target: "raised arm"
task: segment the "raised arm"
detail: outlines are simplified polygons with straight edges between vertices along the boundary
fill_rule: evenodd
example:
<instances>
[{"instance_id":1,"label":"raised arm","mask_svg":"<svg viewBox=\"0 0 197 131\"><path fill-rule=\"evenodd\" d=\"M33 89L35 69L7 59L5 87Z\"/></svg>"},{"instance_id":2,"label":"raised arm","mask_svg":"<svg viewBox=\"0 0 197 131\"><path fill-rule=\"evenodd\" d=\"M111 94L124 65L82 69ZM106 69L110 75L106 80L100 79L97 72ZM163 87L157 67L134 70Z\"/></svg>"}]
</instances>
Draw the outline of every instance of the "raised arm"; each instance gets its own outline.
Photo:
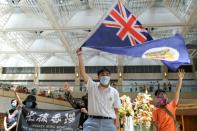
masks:
<instances>
[{"instance_id":1,"label":"raised arm","mask_svg":"<svg viewBox=\"0 0 197 131\"><path fill-rule=\"evenodd\" d=\"M80 109L84 107L85 105L83 100L79 98L74 98L71 94L71 90L70 86L66 83L65 82L64 88L65 96L65 100L69 102L72 107L76 109Z\"/></svg>"},{"instance_id":2,"label":"raised arm","mask_svg":"<svg viewBox=\"0 0 197 131\"><path fill-rule=\"evenodd\" d=\"M181 70L178 70L177 77L178 75L178 82L176 86L175 99L176 106L178 104L179 100L180 92L182 85L182 81L184 77L185 73L183 69L179 69Z\"/></svg>"},{"instance_id":3,"label":"raised arm","mask_svg":"<svg viewBox=\"0 0 197 131\"><path fill-rule=\"evenodd\" d=\"M4 117L4 130L7 131L8 130L7 125L7 117Z\"/></svg>"},{"instance_id":4,"label":"raised arm","mask_svg":"<svg viewBox=\"0 0 197 131\"><path fill-rule=\"evenodd\" d=\"M15 96L19 105L23 105L22 101L19 96L16 90L17 90L17 87L15 87L14 90Z\"/></svg>"},{"instance_id":5,"label":"raised arm","mask_svg":"<svg viewBox=\"0 0 197 131\"><path fill-rule=\"evenodd\" d=\"M79 67L80 73L84 81L87 83L88 79L88 77L86 73L83 60L82 50L80 47L79 50L78 48L76 52L77 54L79 63Z\"/></svg>"}]
</instances>

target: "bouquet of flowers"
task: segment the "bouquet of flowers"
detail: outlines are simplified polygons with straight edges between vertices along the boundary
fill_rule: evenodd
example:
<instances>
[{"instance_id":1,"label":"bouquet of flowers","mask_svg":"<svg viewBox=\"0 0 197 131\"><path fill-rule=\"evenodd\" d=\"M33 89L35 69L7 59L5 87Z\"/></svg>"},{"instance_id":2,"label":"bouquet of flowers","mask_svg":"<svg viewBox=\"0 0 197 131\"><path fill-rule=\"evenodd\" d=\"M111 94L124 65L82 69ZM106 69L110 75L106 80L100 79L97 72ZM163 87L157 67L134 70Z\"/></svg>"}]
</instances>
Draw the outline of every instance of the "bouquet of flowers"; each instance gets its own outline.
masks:
<instances>
[{"instance_id":1,"label":"bouquet of flowers","mask_svg":"<svg viewBox=\"0 0 197 131\"><path fill-rule=\"evenodd\" d=\"M121 96L123 97L120 97L122 105L121 104L121 108L119 108L119 115L120 123L120 127L124 127L124 131L128 131L133 130L133 119L134 113L130 97L125 95Z\"/></svg>"},{"instance_id":2,"label":"bouquet of flowers","mask_svg":"<svg viewBox=\"0 0 197 131\"><path fill-rule=\"evenodd\" d=\"M121 97L120 98L122 106L119 108L119 115L120 119L127 116L134 116L134 113L132 105L131 100L129 96L124 95Z\"/></svg>"},{"instance_id":3,"label":"bouquet of flowers","mask_svg":"<svg viewBox=\"0 0 197 131\"><path fill-rule=\"evenodd\" d=\"M139 93L133 103L134 107L133 110L134 108L134 125L136 126L141 125L147 128L150 128L152 119L152 111L154 107L152 103L152 100L151 95L150 95L146 93Z\"/></svg>"}]
</instances>

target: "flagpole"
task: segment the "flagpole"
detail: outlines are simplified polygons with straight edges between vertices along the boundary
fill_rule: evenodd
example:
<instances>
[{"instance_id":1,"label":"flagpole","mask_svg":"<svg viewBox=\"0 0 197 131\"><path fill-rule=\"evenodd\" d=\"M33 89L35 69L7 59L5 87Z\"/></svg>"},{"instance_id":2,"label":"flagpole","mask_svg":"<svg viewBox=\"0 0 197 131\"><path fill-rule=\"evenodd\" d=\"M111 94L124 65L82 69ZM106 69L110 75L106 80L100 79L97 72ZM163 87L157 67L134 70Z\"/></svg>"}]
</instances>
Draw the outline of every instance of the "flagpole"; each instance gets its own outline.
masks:
<instances>
[{"instance_id":1,"label":"flagpole","mask_svg":"<svg viewBox=\"0 0 197 131\"><path fill-rule=\"evenodd\" d=\"M92 30L94 31L91 31L87 37L80 43L80 46L82 46L85 42L86 41L93 35L91 34L94 34L101 25L103 20L106 18L113 8L118 2L118 0L114 0L114 4L112 4L112 5L109 9L100 19L97 23L96 25L98 25Z\"/></svg>"}]
</instances>

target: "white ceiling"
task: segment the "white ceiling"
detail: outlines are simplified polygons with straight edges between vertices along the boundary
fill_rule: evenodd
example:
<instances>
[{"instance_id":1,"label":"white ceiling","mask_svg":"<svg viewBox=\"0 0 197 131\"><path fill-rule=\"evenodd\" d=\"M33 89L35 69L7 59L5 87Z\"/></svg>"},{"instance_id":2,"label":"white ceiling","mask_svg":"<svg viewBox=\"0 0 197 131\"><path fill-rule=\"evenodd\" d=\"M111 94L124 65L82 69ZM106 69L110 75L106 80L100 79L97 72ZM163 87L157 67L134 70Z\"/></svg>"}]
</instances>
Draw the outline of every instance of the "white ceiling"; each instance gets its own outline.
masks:
<instances>
[{"instance_id":1,"label":"white ceiling","mask_svg":"<svg viewBox=\"0 0 197 131\"><path fill-rule=\"evenodd\" d=\"M75 50L81 46L82 42L87 36L90 30L94 29L101 17L106 14L109 9L116 0L0 0L0 66L7 67L47 66L73 66L77 65ZM173 0L122 0L132 13L137 16L139 21L149 30L152 36L156 39L170 36L177 32L181 33L184 37L187 44L195 46L189 50L191 58L197 58L197 0L181 0L177 1ZM148 60L139 58L125 57L127 56L121 57L121 62L118 56L90 49L84 49L85 64L89 66L102 65L160 65L161 61Z\"/></svg>"}]
</instances>

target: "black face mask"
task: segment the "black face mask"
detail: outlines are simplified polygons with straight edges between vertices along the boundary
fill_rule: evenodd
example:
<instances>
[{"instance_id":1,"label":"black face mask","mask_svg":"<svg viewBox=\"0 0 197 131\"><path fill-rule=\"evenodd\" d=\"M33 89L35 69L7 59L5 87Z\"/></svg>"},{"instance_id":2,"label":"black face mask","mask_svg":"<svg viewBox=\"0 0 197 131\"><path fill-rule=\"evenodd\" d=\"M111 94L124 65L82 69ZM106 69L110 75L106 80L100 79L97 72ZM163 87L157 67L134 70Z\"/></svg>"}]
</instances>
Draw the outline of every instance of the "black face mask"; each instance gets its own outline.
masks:
<instances>
[{"instance_id":1,"label":"black face mask","mask_svg":"<svg viewBox=\"0 0 197 131\"><path fill-rule=\"evenodd\" d=\"M30 108L32 108L33 104L32 102L26 102L25 105L25 107Z\"/></svg>"}]
</instances>

